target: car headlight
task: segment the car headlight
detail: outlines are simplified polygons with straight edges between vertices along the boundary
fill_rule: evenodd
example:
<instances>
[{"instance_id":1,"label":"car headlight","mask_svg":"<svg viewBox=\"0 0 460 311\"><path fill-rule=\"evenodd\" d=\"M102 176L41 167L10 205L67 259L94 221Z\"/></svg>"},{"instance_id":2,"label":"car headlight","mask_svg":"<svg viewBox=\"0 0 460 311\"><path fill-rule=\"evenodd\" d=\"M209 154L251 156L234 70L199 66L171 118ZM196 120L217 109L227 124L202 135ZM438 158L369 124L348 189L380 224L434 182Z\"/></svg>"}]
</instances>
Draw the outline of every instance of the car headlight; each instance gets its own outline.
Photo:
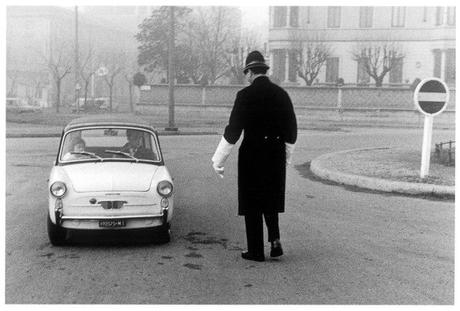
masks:
<instances>
[{"instance_id":1,"label":"car headlight","mask_svg":"<svg viewBox=\"0 0 460 311\"><path fill-rule=\"evenodd\" d=\"M52 195L58 198L60 198L64 196L67 190L66 186L63 182L59 182L59 181L53 183L50 188L50 191Z\"/></svg>"},{"instance_id":2,"label":"car headlight","mask_svg":"<svg viewBox=\"0 0 460 311\"><path fill-rule=\"evenodd\" d=\"M157 188L157 192L161 195L167 197L171 196L172 195L173 187L172 183L168 181L162 181L158 183Z\"/></svg>"}]
</instances>

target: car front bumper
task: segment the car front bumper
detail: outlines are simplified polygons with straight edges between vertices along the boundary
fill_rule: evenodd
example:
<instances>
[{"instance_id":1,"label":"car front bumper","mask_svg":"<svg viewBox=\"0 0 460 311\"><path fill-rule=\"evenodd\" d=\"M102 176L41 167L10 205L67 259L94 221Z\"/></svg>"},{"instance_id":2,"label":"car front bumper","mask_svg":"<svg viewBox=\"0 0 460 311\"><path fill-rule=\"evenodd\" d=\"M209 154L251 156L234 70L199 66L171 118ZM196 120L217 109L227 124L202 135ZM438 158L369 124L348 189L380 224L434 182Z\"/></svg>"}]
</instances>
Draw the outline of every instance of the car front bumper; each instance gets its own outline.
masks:
<instances>
[{"instance_id":1,"label":"car front bumper","mask_svg":"<svg viewBox=\"0 0 460 311\"><path fill-rule=\"evenodd\" d=\"M161 214L126 215L106 216L97 215L85 216L66 216L56 211L55 215L57 224L67 229L77 229L112 230L117 230L141 228L150 228L167 226L168 222L168 208L163 208ZM113 219L114 221L121 220L125 223L123 226L100 227L100 221L109 221Z\"/></svg>"}]
</instances>

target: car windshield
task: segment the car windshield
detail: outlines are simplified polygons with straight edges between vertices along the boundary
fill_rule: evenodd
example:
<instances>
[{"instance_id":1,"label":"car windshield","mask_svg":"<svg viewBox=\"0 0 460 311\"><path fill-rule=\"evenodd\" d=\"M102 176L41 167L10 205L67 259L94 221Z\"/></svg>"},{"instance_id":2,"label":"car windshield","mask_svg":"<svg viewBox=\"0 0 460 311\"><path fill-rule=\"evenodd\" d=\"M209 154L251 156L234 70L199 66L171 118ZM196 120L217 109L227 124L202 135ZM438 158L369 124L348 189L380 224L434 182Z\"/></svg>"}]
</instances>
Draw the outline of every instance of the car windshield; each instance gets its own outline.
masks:
<instances>
[{"instance_id":1,"label":"car windshield","mask_svg":"<svg viewBox=\"0 0 460 311\"><path fill-rule=\"evenodd\" d=\"M140 129L116 127L93 128L69 131L64 138L59 159L61 162L100 161L110 160L129 161L160 161L160 156L157 139L151 132Z\"/></svg>"}]
</instances>

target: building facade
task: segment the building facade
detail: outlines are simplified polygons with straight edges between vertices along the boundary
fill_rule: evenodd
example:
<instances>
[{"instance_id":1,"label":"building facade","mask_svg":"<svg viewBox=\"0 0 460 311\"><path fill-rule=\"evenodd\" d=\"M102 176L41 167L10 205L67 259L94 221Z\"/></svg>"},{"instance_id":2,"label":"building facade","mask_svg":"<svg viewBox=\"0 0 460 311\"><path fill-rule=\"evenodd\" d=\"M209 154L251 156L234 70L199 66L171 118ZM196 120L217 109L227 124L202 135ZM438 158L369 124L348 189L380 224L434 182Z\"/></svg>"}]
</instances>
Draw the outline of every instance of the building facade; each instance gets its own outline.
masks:
<instances>
[{"instance_id":1,"label":"building facade","mask_svg":"<svg viewBox=\"0 0 460 311\"><path fill-rule=\"evenodd\" d=\"M353 56L357 50L367 47L385 44L397 47L403 56L384 78L383 83L387 85L411 84L416 78L439 77L451 85L455 85L455 53L456 37L455 32L456 16L455 7L360 7L293 6L289 7L270 7L269 30L269 57L273 75L283 84L306 85L297 73L299 61L297 51L304 49L307 43L320 44L328 47L330 53L315 80L315 84L334 83L341 77L346 84L370 84L374 82L365 71L359 61Z\"/></svg>"}]
</instances>

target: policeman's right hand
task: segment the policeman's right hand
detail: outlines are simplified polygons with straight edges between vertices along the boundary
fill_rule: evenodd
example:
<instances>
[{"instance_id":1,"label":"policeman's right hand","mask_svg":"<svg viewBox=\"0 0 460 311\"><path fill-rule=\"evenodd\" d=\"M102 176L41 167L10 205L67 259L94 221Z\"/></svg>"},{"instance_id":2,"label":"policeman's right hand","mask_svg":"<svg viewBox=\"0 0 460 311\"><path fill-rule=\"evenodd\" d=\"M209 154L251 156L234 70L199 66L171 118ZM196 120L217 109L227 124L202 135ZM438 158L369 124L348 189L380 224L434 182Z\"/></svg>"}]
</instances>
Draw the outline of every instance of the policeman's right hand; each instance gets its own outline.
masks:
<instances>
[{"instance_id":1,"label":"policeman's right hand","mask_svg":"<svg viewBox=\"0 0 460 311\"><path fill-rule=\"evenodd\" d=\"M213 167L217 175L218 175L222 178L224 178L224 168L223 166L219 166L214 163L213 162Z\"/></svg>"}]
</instances>

